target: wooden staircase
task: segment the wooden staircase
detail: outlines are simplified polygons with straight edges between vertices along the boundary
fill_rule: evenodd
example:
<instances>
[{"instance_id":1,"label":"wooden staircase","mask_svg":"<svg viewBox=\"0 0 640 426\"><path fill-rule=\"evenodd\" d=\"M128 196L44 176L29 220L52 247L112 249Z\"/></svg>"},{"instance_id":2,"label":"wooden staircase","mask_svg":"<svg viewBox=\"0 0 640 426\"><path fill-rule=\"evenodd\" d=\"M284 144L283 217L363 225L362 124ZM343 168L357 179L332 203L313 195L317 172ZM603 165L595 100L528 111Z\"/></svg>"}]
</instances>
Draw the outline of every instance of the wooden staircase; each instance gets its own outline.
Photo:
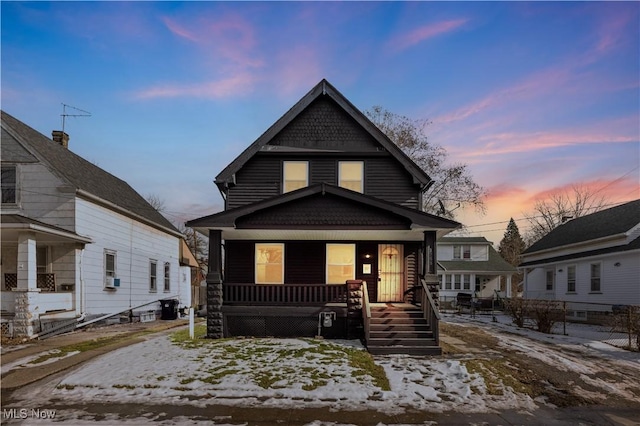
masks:
<instances>
[{"instance_id":1,"label":"wooden staircase","mask_svg":"<svg viewBox=\"0 0 640 426\"><path fill-rule=\"evenodd\" d=\"M366 343L369 352L376 355L395 354L420 355L440 355L442 351L435 339L430 325L424 318L420 308L412 305L399 303L395 304L387 303L385 304L371 304L371 316L369 324L369 338Z\"/></svg>"}]
</instances>

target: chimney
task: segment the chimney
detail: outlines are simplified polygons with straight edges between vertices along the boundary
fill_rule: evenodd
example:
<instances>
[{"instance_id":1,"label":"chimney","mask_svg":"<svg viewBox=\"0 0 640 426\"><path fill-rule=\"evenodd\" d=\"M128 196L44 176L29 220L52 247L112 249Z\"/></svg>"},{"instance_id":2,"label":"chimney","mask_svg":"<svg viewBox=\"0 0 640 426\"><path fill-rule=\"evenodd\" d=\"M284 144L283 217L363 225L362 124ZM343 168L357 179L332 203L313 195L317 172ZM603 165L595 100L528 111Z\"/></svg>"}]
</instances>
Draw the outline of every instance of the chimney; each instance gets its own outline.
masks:
<instances>
[{"instance_id":1,"label":"chimney","mask_svg":"<svg viewBox=\"0 0 640 426\"><path fill-rule=\"evenodd\" d=\"M53 132L52 130L52 137L53 141L59 144L65 148L68 148L69 139L69 135L66 133L62 131L58 130L54 130Z\"/></svg>"}]
</instances>

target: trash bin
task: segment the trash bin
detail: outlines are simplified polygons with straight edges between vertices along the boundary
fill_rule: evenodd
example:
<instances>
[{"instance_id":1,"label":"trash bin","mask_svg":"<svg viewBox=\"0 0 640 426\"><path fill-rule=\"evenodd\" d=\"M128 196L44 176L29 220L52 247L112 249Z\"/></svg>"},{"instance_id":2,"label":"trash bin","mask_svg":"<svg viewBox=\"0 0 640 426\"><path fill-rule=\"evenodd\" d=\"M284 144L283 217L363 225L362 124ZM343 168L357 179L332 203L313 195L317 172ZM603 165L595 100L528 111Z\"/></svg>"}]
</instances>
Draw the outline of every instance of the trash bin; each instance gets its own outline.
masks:
<instances>
[{"instance_id":1,"label":"trash bin","mask_svg":"<svg viewBox=\"0 0 640 426\"><path fill-rule=\"evenodd\" d=\"M161 300L161 320L173 320L177 319L178 312L177 308L178 304L178 300L172 299L168 299L164 300Z\"/></svg>"}]
</instances>

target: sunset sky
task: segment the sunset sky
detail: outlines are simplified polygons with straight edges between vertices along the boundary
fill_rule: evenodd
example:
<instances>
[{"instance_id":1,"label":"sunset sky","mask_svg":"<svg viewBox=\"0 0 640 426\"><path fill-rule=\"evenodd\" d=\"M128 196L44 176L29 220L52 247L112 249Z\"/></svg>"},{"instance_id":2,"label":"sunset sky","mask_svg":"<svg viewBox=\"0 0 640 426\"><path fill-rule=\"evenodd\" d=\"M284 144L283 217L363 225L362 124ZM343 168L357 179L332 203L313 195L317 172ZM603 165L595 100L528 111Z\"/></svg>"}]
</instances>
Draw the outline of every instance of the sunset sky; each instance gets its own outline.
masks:
<instances>
[{"instance_id":1,"label":"sunset sky","mask_svg":"<svg viewBox=\"0 0 640 426\"><path fill-rule=\"evenodd\" d=\"M426 130L432 143L445 147L452 162L467 164L476 181L488 190L486 215L459 209L456 219L469 226L470 235L481 235L498 244L512 216L524 234L528 224L523 218L536 199L580 184L607 197L612 204L640 198L640 2L344 2L52 2L2 2L1 55L2 109L46 135L62 127L63 103L91 113L91 117L67 117L64 130L70 134L70 149L131 184L142 196L157 195L166 202L166 216L176 224L221 210L223 201L212 182L215 176L321 79L326 78L361 111L379 105L395 113L432 122ZM67 114L84 114L69 108Z\"/></svg>"}]
</instances>

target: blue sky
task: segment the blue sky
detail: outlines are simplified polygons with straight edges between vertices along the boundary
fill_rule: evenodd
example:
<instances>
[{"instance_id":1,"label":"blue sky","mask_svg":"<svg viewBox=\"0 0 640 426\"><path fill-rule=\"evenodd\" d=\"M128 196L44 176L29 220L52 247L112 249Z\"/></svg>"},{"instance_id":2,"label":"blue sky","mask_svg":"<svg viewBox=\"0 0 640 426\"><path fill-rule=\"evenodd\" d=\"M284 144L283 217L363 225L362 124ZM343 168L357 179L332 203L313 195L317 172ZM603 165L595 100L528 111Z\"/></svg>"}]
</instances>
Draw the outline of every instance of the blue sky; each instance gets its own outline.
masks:
<instances>
[{"instance_id":1,"label":"blue sky","mask_svg":"<svg viewBox=\"0 0 640 426\"><path fill-rule=\"evenodd\" d=\"M640 198L640 2L316 2L2 2L1 55L2 109L48 136L61 126L62 102L91 112L91 117L66 118L71 150L130 183L141 195L155 194L165 200L168 218L178 223L220 210L223 202L212 182L217 174L321 79L326 78L361 111L378 104L395 113L433 122L427 129L431 142L446 147L452 162L466 163L477 182L488 190L486 216L463 210L458 218L472 230L498 243L510 217L520 219L538 197L578 185L588 186L616 202ZM523 233L527 222L518 221Z\"/></svg>"}]
</instances>

